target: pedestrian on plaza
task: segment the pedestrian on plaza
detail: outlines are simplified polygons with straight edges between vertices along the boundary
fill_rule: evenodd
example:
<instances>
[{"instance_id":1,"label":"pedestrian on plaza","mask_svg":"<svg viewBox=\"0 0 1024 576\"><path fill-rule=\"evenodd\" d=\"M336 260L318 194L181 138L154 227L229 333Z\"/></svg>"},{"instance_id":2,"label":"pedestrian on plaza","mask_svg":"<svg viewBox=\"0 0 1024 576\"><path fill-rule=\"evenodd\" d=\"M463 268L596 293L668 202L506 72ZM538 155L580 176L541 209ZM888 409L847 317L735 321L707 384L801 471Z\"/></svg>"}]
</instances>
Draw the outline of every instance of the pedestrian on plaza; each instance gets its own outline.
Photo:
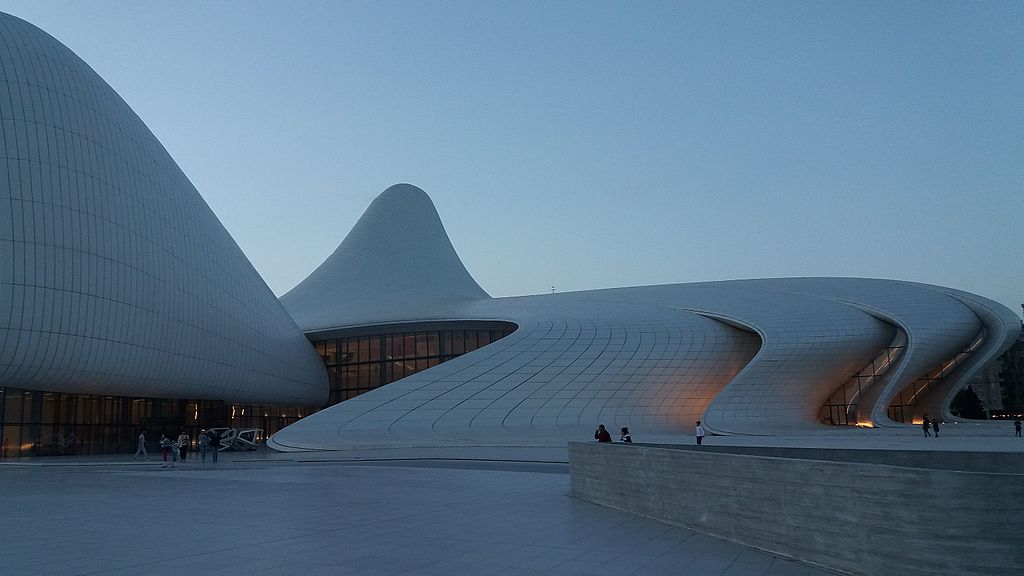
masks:
<instances>
[{"instance_id":1,"label":"pedestrian on plaza","mask_svg":"<svg viewBox=\"0 0 1024 576\"><path fill-rule=\"evenodd\" d=\"M182 462L186 461L191 441L189 436L184 432L186 431L181 431L178 437L177 441L179 445L180 458Z\"/></svg>"},{"instance_id":2,"label":"pedestrian on plaza","mask_svg":"<svg viewBox=\"0 0 1024 576\"><path fill-rule=\"evenodd\" d=\"M171 455L171 462L170 467L176 467L177 462L179 458L179 451L180 447L177 440L173 440L175 441L171 441L169 446Z\"/></svg>"},{"instance_id":3,"label":"pedestrian on plaza","mask_svg":"<svg viewBox=\"0 0 1024 576\"><path fill-rule=\"evenodd\" d=\"M604 424L600 424L595 432L594 437L599 443L608 443L612 442L610 434L605 428Z\"/></svg>"},{"instance_id":4,"label":"pedestrian on plaza","mask_svg":"<svg viewBox=\"0 0 1024 576\"><path fill-rule=\"evenodd\" d=\"M146 445L145 428L144 430L143 428L137 438L137 450L132 459L137 459L140 454L143 455L145 460L149 460Z\"/></svg>"},{"instance_id":5,"label":"pedestrian on plaza","mask_svg":"<svg viewBox=\"0 0 1024 576\"><path fill-rule=\"evenodd\" d=\"M205 429L202 429L198 438L198 443L201 455L202 461L205 464L206 457L210 442L210 438Z\"/></svg>"},{"instance_id":6,"label":"pedestrian on plaza","mask_svg":"<svg viewBox=\"0 0 1024 576\"><path fill-rule=\"evenodd\" d=\"M215 431L211 430L209 431L210 439L210 443L212 451L212 462L217 463L219 454L219 450L221 446L221 439L220 434Z\"/></svg>"},{"instance_id":7,"label":"pedestrian on plaza","mask_svg":"<svg viewBox=\"0 0 1024 576\"><path fill-rule=\"evenodd\" d=\"M696 443L700 447L705 436L705 432L699 419L696 423L695 433Z\"/></svg>"},{"instance_id":8,"label":"pedestrian on plaza","mask_svg":"<svg viewBox=\"0 0 1024 576\"><path fill-rule=\"evenodd\" d=\"M1015 428L1015 436L1018 437L1022 437L1022 425L1020 417L1019 417L1015 420L1014 424Z\"/></svg>"},{"instance_id":9,"label":"pedestrian on plaza","mask_svg":"<svg viewBox=\"0 0 1024 576\"><path fill-rule=\"evenodd\" d=\"M627 427L621 427L620 442L627 443L632 443L631 437Z\"/></svg>"},{"instance_id":10,"label":"pedestrian on plaza","mask_svg":"<svg viewBox=\"0 0 1024 576\"><path fill-rule=\"evenodd\" d=\"M923 419L922 426L925 437L931 437L930 431L931 423L929 418L927 414L925 414Z\"/></svg>"},{"instance_id":11,"label":"pedestrian on plaza","mask_svg":"<svg viewBox=\"0 0 1024 576\"><path fill-rule=\"evenodd\" d=\"M932 421L932 428L935 437L938 437L939 435L940 422L938 418L937 418Z\"/></svg>"},{"instance_id":12,"label":"pedestrian on plaza","mask_svg":"<svg viewBox=\"0 0 1024 576\"><path fill-rule=\"evenodd\" d=\"M166 435L162 434L159 443L162 453L163 463L161 467L168 467L168 458L170 454L171 446L171 441Z\"/></svg>"}]
</instances>

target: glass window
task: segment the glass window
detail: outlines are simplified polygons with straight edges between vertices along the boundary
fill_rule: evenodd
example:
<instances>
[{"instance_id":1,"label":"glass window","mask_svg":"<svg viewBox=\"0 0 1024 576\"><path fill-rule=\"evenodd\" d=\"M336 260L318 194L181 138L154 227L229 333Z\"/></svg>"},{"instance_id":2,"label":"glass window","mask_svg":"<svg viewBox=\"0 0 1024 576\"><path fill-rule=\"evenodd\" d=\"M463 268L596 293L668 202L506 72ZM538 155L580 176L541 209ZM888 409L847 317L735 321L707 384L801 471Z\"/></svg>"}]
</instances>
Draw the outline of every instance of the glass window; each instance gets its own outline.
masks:
<instances>
[{"instance_id":1,"label":"glass window","mask_svg":"<svg viewBox=\"0 0 1024 576\"><path fill-rule=\"evenodd\" d=\"M56 409L56 395L53 393L43 393L41 399L42 403L40 416L41 416L40 422L50 424L55 423Z\"/></svg>"},{"instance_id":2,"label":"glass window","mask_svg":"<svg viewBox=\"0 0 1024 576\"><path fill-rule=\"evenodd\" d=\"M358 362L366 362L370 360L370 337L359 338L358 345L359 350L358 355Z\"/></svg>"},{"instance_id":3,"label":"glass window","mask_svg":"<svg viewBox=\"0 0 1024 576\"><path fill-rule=\"evenodd\" d=\"M393 382L402 378L405 376L404 362L399 361L397 362L391 362L388 364L390 373L388 376L388 383Z\"/></svg>"},{"instance_id":4,"label":"glass window","mask_svg":"<svg viewBox=\"0 0 1024 576\"><path fill-rule=\"evenodd\" d=\"M460 355L466 352L466 343L465 332L460 330L451 331L451 337L449 341L449 353L456 355Z\"/></svg>"},{"instance_id":5,"label":"glass window","mask_svg":"<svg viewBox=\"0 0 1024 576\"><path fill-rule=\"evenodd\" d=\"M22 423L22 406L25 393L18 389L8 388L6 392L4 419L4 423Z\"/></svg>"},{"instance_id":6,"label":"glass window","mask_svg":"<svg viewBox=\"0 0 1024 576\"><path fill-rule=\"evenodd\" d=\"M341 375L341 387L344 389L356 388L358 384L358 379L357 370L355 365L347 365L342 368Z\"/></svg>"},{"instance_id":7,"label":"glass window","mask_svg":"<svg viewBox=\"0 0 1024 576\"><path fill-rule=\"evenodd\" d=\"M381 379L381 364L378 363L368 364L369 373L368 371L369 385L370 388L377 388L382 384Z\"/></svg>"},{"instance_id":8,"label":"glass window","mask_svg":"<svg viewBox=\"0 0 1024 576\"><path fill-rule=\"evenodd\" d=\"M424 332L416 333L415 341L416 339L416 357L427 357L429 349L428 346L428 334Z\"/></svg>"},{"instance_id":9,"label":"glass window","mask_svg":"<svg viewBox=\"0 0 1024 576\"><path fill-rule=\"evenodd\" d=\"M381 358L381 337L377 336L369 337L369 352L366 361L379 362Z\"/></svg>"},{"instance_id":10,"label":"glass window","mask_svg":"<svg viewBox=\"0 0 1024 576\"><path fill-rule=\"evenodd\" d=\"M7 425L2 428L2 443L0 443L0 454L4 457L16 457L21 455L21 439L20 434L21 430L20 426Z\"/></svg>"},{"instance_id":11,"label":"glass window","mask_svg":"<svg viewBox=\"0 0 1024 576\"><path fill-rule=\"evenodd\" d=\"M416 338L414 334L403 334L403 340L404 354L400 357L407 358L415 357L416 351Z\"/></svg>"},{"instance_id":12,"label":"glass window","mask_svg":"<svg viewBox=\"0 0 1024 576\"><path fill-rule=\"evenodd\" d=\"M435 331L427 333L427 346L428 344L427 356L435 357L439 355L440 353L439 333Z\"/></svg>"}]
</instances>

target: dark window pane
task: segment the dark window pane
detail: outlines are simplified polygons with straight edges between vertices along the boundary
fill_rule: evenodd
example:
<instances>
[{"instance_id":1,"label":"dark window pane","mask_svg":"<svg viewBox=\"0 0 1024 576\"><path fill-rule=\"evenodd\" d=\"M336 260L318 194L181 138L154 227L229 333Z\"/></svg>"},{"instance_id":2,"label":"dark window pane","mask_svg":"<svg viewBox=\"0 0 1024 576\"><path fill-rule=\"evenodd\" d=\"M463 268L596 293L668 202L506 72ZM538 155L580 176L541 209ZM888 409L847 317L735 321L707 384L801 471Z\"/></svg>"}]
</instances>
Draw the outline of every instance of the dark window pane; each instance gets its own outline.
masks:
<instances>
[{"instance_id":1,"label":"dark window pane","mask_svg":"<svg viewBox=\"0 0 1024 576\"><path fill-rule=\"evenodd\" d=\"M415 334L404 334L403 339L404 353L402 357L407 358L415 357L416 351L416 339Z\"/></svg>"},{"instance_id":2,"label":"dark window pane","mask_svg":"<svg viewBox=\"0 0 1024 576\"><path fill-rule=\"evenodd\" d=\"M25 394L19 390L15 389L6 389L4 421L6 424L22 422L22 407Z\"/></svg>"},{"instance_id":3,"label":"dark window pane","mask_svg":"<svg viewBox=\"0 0 1024 576\"><path fill-rule=\"evenodd\" d=\"M381 385L380 363L373 363L368 366L369 370L369 388L375 388Z\"/></svg>"},{"instance_id":4,"label":"dark window pane","mask_svg":"<svg viewBox=\"0 0 1024 576\"><path fill-rule=\"evenodd\" d=\"M366 362L370 360L369 345L370 347L370 338L366 337L359 339L358 348L358 362Z\"/></svg>"},{"instance_id":5,"label":"dark window pane","mask_svg":"<svg viewBox=\"0 0 1024 576\"><path fill-rule=\"evenodd\" d=\"M422 332L416 334L416 357L424 357L428 355L428 334Z\"/></svg>"},{"instance_id":6,"label":"dark window pane","mask_svg":"<svg viewBox=\"0 0 1024 576\"><path fill-rule=\"evenodd\" d=\"M369 352L366 361L378 362L381 358L381 353L380 346L381 338L378 336L374 336L369 339Z\"/></svg>"}]
</instances>

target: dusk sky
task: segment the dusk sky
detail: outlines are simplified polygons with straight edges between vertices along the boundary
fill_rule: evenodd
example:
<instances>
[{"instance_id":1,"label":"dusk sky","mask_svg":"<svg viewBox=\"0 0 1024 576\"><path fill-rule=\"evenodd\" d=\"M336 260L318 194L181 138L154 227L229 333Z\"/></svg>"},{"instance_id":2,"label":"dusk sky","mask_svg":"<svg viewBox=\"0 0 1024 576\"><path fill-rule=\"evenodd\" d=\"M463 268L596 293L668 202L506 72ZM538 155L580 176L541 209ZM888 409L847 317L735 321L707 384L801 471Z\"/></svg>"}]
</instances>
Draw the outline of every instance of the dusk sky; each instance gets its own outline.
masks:
<instances>
[{"instance_id":1,"label":"dusk sky","mask_svg":"<svg viewBox=\"0 0 1024 576\"><path fill-rule=\"evenodd\" d=\"M336 247L375 196L395 182L414 183L430 195L464 264L485 290L496 296L653 284L764 277L849 276L903 279L960 288L998 301L1020 313L1024 288L1024 2L379 2L0 1L0 9L35 24L75 51L127 101L176 160L277 295L285 293L319 265Z\"/></svg>"}]
</instances>

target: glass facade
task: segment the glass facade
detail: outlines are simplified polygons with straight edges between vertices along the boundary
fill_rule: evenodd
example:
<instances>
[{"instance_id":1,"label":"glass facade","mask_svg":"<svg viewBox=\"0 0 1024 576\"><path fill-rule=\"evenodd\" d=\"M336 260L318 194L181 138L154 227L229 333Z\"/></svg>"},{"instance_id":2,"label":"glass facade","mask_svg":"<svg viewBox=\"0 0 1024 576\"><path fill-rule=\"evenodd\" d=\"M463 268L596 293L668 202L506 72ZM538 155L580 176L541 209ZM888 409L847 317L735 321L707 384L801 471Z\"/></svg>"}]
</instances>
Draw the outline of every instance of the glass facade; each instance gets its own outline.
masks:
<instances>
[{"instance_id":1,"label":"glass facade","mask_svg":"<svg viewBox=\"0 0 1024 576\"><path fill-rule=\"evenodd\" d=\"M857 405L863 390L871 386L878 384L880 380L896 362L906 348L906 339L904 334L900 332L890 346L886 348L864 368L841 386L829 399L822 408L821 419L824 423L838 426L857 425L856 415Z\"/></svg>"},{"instance_id":2,"label":"glass facade","mask_svg":"<svg viewBox=\"0 0 1024 576\"><path fill-rule=\"evenodd\" d=\"M120 396L60 393L7 387L0 389L0 457L11 457L85 454L135 453L139 430L146 429L149 453L159 452L158 443L161 433L173 438L183 431L190 436L194 448L200 429L215 427L263 429L262 439L319 409L306 407L232 404L221 401L124 397ZM378 327L375 334L348 335L312 341L324 361L331 381L329 406L477 349L510 334L516 328L514 324L495 322L451 324L452 329L391 332L394 328Z\"/></svg>"},{"instance_id":3,"label":"glass facade","mask_svg":"<svg viewBox=\"0 0 1024 576\"><path fill-rule=\"evenodd\" d=\"M327 368L331 389L329 405L335 404L482 347L508 335L515 330L515 325L497 325L492 329L455 329L411 331L348 336L325 339L314 339L313 344L324 361Z\"/></svg>"},{"instance_id":4,"label":"glass facade","mask_svg":"<svg viewBox=\"0 0 1024 576\"><path fill-rule=\"evenodd\" d=\"M886 412L889 418L895 422L920 424L920 419L914 420L915 407L917 402L918 396L929 388L936 385L951 373L959 368L980 348L984 341L986 331L982 330L981 334L969 346L947 361L909 384L896 396Z\"/></svg>"},{"instance_id":5,"label":"glass facade","mask_svg":"<svg viewBox=\"0 0 1024 576\"><path fill-rule=\"evenodd\" d=\"M160 433L174 438L182 431L189 435L194 447L200 429L214 427L261 428L265 437L315 411L310 408L261 405L237 405L212 400L186 400L57 393L8 387L0 389L0 457L14 457L82 454L131 453L135 451L139 431L146 429L149 453L157 452Z\"/></svg>"}]
</instances>

